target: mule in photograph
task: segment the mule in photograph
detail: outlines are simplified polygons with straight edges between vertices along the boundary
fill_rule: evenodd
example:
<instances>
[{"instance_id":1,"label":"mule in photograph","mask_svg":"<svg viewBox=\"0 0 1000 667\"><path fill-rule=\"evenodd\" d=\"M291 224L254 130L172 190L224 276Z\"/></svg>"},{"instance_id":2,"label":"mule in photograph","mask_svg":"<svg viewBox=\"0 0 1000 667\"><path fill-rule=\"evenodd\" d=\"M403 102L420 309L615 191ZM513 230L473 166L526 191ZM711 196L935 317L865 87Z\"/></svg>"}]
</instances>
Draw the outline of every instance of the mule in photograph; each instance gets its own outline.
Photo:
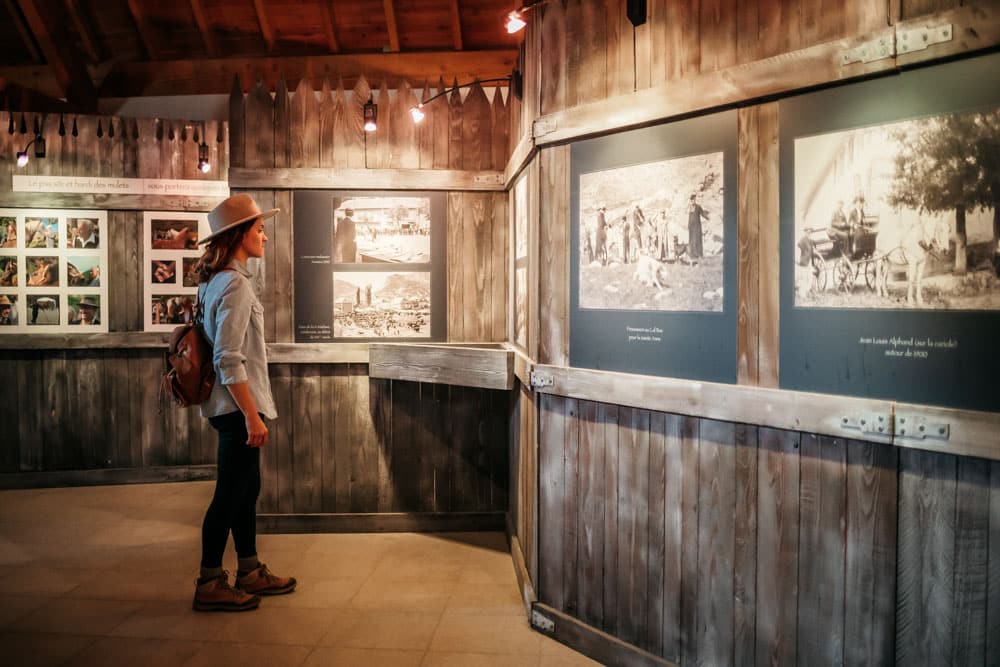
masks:
<instances>
[{"instance_id":1,"label":"mule in photograph","mask_svg":"<svg viewBox=\"0 0 1000 667\"><path fill-rule=\"evenodd\" d=\"M154 219L150 220L150 247L154 250L196 250L199 237L199 224L197 219Z\"/></svg>"},{"instance_id":2,"label":"mule in photograph","mask_svg":"<svg viewBox=\"0 0 1000 667\"><path fill-rule=\"evenodd\" d=\"M32 287L55 287L59 286L59 261L58 257L50 256L31 256L26 258L25 263L27 275L27 286Z\"/></svg>"},{"instance_id":3,"label":"mule in photograph","mask_svg":"<svg viewBox=\"0 0 1000 667\"><path fill-rule=\"evenodd\" d=\"M67 282L70 287L84 286L91 287L96 287L100 286L100 258L95 255L78 256L72 255L67 258Z\"/></svg>"}]
</instances>

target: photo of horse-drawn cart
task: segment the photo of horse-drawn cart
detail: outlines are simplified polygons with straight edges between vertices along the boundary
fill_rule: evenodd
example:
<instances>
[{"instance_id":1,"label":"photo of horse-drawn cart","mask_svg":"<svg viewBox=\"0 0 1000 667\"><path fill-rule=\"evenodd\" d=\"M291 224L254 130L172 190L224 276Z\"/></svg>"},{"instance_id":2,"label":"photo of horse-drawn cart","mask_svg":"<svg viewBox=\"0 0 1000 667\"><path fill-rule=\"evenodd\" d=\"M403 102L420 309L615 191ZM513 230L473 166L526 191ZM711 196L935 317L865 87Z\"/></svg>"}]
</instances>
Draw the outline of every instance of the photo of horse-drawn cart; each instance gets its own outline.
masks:
<instances>
[{"instance_id":1,"label":"photo of horse-drawn cart","mask_svg":"<svg viewBox=\"0 0 1000 667\"><path fill-rule=\"evenodd\" d=\"M806 228L799 245L801 266L811 266L815 290L822 291L833 285L839 290L850 292L863 276L865 287L876 291L878 278L881 274L879 264L887 261L886 256L877 254L878 216L865 216L862 223L853 226L844 240L831 235L827 227Z\"/></svg>"}]
</instances>

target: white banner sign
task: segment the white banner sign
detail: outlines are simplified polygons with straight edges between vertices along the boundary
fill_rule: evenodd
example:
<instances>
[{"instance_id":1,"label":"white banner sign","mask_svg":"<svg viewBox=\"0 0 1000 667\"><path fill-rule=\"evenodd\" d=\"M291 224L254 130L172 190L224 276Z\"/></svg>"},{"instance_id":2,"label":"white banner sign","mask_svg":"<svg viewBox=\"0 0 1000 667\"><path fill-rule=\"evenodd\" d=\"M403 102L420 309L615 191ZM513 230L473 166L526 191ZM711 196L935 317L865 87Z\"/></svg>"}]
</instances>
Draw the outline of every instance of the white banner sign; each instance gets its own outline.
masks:
<instances>
[{"instance_id":1,"label":"white banner sign","mask_svg":"<svg viewBox=\"0 0 1000 667\"><path fill-rule=\"evenodd\" d=\"M206 180L119 178L72 176L15 175L12 184L14 192L138 195L164 195L226 198L230 195L228 181Z\"/></svg>"}]
</instances>

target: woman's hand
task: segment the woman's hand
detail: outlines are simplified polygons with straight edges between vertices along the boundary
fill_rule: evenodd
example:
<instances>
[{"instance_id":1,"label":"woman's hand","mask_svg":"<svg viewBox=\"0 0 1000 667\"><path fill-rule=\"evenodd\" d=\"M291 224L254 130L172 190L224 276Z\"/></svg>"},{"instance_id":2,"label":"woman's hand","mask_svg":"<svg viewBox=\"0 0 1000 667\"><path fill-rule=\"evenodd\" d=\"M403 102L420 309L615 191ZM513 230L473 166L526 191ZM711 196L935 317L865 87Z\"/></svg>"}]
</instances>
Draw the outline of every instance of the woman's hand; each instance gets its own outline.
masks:
<instances>
[{"instance_id":1,"label":"woman's hand","mask_svg":"<svg viewBox=\"0 0 1000 667\"><path fill-rule=\"evenodd\" d=\"M254 412L246 416L246 426L248 434L247 445L255 448L264 446L268 443L269 431L266 425L257 412Z\"/></svg>"}]
</instances>

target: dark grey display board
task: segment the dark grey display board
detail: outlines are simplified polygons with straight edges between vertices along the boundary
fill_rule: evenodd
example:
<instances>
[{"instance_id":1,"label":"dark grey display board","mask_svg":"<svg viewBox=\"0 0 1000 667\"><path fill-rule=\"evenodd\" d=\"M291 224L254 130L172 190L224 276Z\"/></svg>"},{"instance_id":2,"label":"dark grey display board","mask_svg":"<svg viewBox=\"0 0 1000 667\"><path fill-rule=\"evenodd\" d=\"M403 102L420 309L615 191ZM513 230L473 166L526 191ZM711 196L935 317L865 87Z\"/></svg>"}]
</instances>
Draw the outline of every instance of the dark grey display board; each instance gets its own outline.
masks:
<instances>
[{"instance_id":1,"label":"dark grey display board","mask_svg":"<svg viewBox=\"0 0 1000 667\"><path fill-rule=\"evenodd\" d=\"M730 383L736 380L737 268L737 115L731 111L574 143L571 150L570 361L572 366Z\"/></svg>"},{"instance_id":2,"label":"dark grey display board","mask_svg":"<svg viewBox=\"0 0 1000 667\"><path fill-rule=\"evenodd\" d=\"M1000 325L1000 281L996 265L1000 162L1000 56L990 55L796 97L780 102L781 289L780 294L780 387L990 411L1000 410L1000 357L996 349ZM959 241L959 230L964 229L965 244Z\"/></svg>"},{"instance_id":3,"label":"dark grey display board","mask_svg":"<svg viewBox=\"0 0 1000 667\"><path fill-rule=\"evenodd\" d=\"M446 203L444 193L400 191L337 191L309 190L293 192L295 309L295 342L357 342L383 340L413 340L440 341L446 338Z\"/></svg>"}]
</instances>

